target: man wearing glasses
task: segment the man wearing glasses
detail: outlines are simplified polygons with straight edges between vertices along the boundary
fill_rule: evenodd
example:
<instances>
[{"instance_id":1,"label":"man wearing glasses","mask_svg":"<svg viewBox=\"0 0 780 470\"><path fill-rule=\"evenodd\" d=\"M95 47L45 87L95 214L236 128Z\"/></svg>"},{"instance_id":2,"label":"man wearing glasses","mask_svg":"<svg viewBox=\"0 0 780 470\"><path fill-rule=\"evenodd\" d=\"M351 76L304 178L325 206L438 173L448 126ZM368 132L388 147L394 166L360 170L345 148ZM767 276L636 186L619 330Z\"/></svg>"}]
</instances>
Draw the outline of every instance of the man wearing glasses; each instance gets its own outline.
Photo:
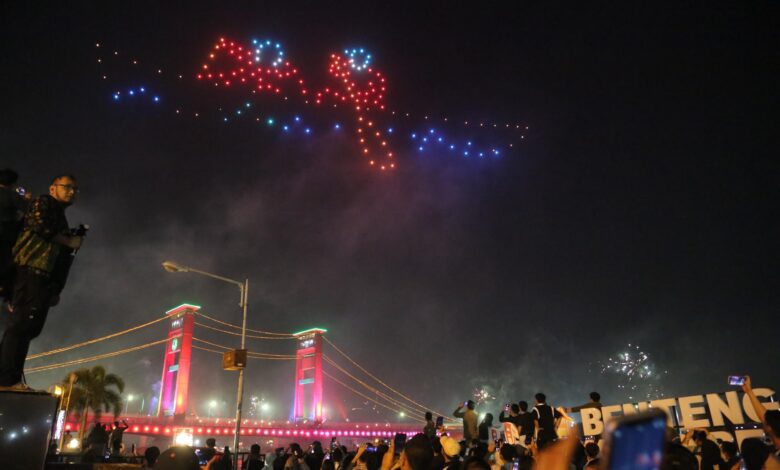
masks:
<instances>
[{"instance_id":1,"label":"man wearing glasses","mask_svg":"<svg viewBox=\"0 0 780 470\"><path fill-rule=\"evenodd\" d=\"M31 389L23 382L23 369L30 342L41 333L49 308L58 303L65 278L57 274L57 269L62 263L63 257L70 257L72 250L79 250L84 237L71 235L64 210L75 202L79 190L74 176L64 175L55 178L50 185L49 194L38 197L30 205L25 213L22 230L13 248L14 263L16 268L13 295L9 308L10 314L0 346L0 391L26 391Z\"/></svg>"}]
</instances>

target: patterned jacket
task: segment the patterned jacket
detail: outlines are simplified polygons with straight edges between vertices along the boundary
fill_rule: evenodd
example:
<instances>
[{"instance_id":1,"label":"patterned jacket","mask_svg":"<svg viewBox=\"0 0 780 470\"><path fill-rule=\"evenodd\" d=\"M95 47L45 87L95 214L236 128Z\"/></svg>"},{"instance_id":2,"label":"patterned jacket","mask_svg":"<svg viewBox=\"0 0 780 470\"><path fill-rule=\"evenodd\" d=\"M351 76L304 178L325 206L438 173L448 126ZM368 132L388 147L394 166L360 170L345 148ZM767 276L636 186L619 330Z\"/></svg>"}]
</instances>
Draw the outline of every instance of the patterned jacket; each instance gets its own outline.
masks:
<instances>
[{"instance_id":1,"label":"patterned jacket","mask_svg":"<svg viewBox=\"0 0 780 470\"><path fill-rule=\"evenodd\" d=\"M54 269L57 259L64 247L52 240L58 234L69 235L69 228L65 213L65 207L51 196L43 195L36 198L29 206L24 217L22 230L13 248L14 263L18 266L34 270L43 275L50 275Z\"/></svg>"}]
</instances>

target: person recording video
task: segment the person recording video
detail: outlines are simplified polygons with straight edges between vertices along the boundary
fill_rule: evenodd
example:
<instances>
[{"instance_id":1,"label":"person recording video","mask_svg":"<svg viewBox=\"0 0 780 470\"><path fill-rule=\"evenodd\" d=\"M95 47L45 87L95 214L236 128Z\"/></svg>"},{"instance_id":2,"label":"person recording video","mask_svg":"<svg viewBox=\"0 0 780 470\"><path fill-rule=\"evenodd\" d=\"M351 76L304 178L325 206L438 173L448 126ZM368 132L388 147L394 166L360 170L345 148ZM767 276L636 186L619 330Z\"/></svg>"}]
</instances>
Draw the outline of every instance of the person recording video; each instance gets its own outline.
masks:
<instances>
[{"instance_id":1,"label":"person recording video","mask_svg":"<svg viewBox=\"0 0 780 470\"><path fill-rule=\"evenodd\" d=\"M453 413L453 416L457 418L462 418L464 439L468 445L471 445L474 440L478 440L478 418L475 411L476 403L472 400L468 400L460 404ZM465 406L466 410L462 411Z\"/></svg>"},{"instance_id":2,"label":"person recording video","mask_svg":"<svg viewBox=\"0 0 780 470\"><path fill-rule=\"evenodd\" d=\"M0 391L29 391L30 387L23 382L23 368L31 341L41 333L50 307L58 304L60 294L64 286L74 254L82 246L84 229L80 233L72 234L64 211L76 201L78 189L76 178L70 175L61 175L53 179L48 194L35 198L25 212L22 229L14 245L12 253L15 271L12 296L9 306L9 317L0 347Z\"/></svg>"}]
</instances>

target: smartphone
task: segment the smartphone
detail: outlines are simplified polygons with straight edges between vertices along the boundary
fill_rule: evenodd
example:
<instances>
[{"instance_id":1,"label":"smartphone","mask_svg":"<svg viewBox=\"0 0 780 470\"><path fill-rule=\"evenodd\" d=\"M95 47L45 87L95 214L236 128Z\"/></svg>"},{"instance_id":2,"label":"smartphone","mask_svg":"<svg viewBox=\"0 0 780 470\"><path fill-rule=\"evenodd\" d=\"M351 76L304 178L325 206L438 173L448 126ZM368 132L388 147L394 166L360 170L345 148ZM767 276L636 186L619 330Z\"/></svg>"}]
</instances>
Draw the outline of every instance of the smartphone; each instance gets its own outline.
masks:
<instances>
[{"instance_id":1,"label":"smartphone","mask_svg":"<svg viewBox=\"0 0 780 470\"><path fill-rule=\"evenodd\" d=\"M504 411L506 412L510 411L511 407L511 404L507 403L504 407Z\"/></svg>"},{"instance_id":2,"label":"smartphone","mask_svg":"<svg viewBox=\"0 0 780 470\"><path fill-rule=\"evenodd\" d=\"M734 386L739 386L744 385L745 381L745 376L729 376L728 381L729 385Z\"/></svg>"},{"instance_id":3,"label":"smartphone","mask_svg":"<svg viewBox=\"0 0 780 470\"><path fill-rule=\"evenodd\" d=\"M394 439L394 454L400 454L404 450L406 439L407 439L406 434L402 433L396 433Z\"/></svg>"},{"instance_id":4,"label":"smartphone","mask_svg":"<svg viewBox=\"0 0 780 470\"><path fill-rule=\"evenodd\" d=\"M515 458L514 457L512 464L512 470L518 470L519 468L519 459Z\"/></svg>"},{"instance_id":5,"label":"smartphone","mask_svg":"<svg viewBox=\"0 0 780 470\"><path fill-rule=\"evenodd\" d=\"M468 400L463 402L463 407L467 407L468 405Z\"/></svg>"},{"instance_id":6,"label":"smartphone","mask_svg":"<svg viewBox=\"0 0 780 470\"><path fill-rule=\"evenodd\" d=\"M659 470L662 461L665 441L667 415L663 410L655 409L633 415L626 416L612 420L608 426L605 456L608 463L606 467L612 470Z\"/></svg>"},{"instance_id":7,"label":"smartphone","mask_svg":"<svg viewBox=\"0 0 780 470\"><path fill-rule=\"evenodd\" d=\"M331 438L330 449L332 451L339 447L339 444L336 437L335 436Z\"/></svg>"},{"instance_id":8,"label":"smartphone","mask_svg":"<svg viewBox=\"0 0 780 470\"><path fill-rule=\"evenodd\" d=\"M377 451L377 447L372 445L370 445L366 447L366 452L375 452Z\"/></svg>"},{"instance_id":9,"label":"smartphone","mask_svg":"<svg viewBox=\"0 0 780 470\"><path fill-rule=\"evenodd\" d=\"M208 462L200 449L195 449L195 453L198 459L199 463L199 465L203 466L208 464Z\"/></svg>"},{"instance_id":10,"label":"smartphone","mask_svg":"<svg viewBox=\"0 0 780 470\"><path fill-rule=\"evenodd\" d=\"M442 416L438 416L435 423L436 428L439 428L443 426L443 422L444 418Z\"/></svg>"}]
</instances>

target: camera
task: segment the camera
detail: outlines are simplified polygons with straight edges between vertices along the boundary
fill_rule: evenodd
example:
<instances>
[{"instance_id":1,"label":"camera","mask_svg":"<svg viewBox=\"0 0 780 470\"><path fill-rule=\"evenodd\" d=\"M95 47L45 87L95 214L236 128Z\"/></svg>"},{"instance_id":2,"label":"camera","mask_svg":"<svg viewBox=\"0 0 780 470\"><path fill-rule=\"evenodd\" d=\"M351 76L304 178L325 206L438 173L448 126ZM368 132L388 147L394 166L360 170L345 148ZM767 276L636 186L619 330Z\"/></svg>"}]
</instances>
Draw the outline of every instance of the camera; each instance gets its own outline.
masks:
<instances>
[{"instance_id":1,"label":"camera","mask_svg":"<svg viewBox=\"0 0 780 470\"><path fill-rule=\"evenodd\" d=\"M72 236L79 236L83 237L86 236L87 232L89 231L90 227L89 225L81 224L76 228L74 228L70 230Z\"/></svg>"}]
</instances>

